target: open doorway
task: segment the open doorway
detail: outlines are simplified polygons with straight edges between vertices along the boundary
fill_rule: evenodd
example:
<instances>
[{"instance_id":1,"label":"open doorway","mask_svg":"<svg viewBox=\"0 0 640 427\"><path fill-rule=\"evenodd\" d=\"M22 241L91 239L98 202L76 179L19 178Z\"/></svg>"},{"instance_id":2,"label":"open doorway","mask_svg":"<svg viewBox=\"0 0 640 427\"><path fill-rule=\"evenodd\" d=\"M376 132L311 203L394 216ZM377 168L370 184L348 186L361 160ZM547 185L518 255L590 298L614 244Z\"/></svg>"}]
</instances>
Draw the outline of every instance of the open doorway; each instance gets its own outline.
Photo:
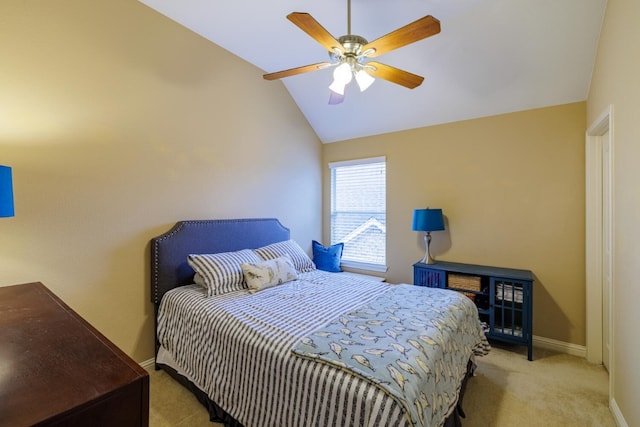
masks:
<instances>
[{"instance_id":1,"label":"open doorway","mask_svg":"<svg viewBox=\"0 0 640 427\"><path fill-rule=\"evenodd\" d=\"M612 247L613 243L613 106L609 106L589 128L586 133L586 287L587 305L586 309L587 319L587 359L593 363L602 363L611 373L613 369L613 324L611 314L613 310L614 279Z\"/></svg>"}]
</instances>

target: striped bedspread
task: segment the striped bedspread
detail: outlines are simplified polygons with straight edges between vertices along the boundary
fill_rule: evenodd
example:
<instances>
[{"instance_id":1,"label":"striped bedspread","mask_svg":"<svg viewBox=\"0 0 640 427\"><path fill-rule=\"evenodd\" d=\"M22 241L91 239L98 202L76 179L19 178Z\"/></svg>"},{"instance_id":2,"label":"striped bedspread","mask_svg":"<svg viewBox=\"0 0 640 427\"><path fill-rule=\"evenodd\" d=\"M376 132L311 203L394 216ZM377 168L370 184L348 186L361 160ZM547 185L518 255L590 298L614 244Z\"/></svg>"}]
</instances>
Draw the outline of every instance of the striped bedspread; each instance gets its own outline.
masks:
<instances>
[{"instance_id":1,"label":"striped bedspread","mask_svg":"<svg viewBox=\"0 0 640 427\"><path fill-rule=\"evenodd\" d=\"M409 424L423 427L438 425L456 404L458 387L466 374L466 364L472 354L483 355L487 353L489 346L482 330L475 305L464 295L442 289L426 289L407 285L390 287L389 291L354 311L348 312L299 341L292 350L297 355L333 365L365 378L382 388L395 398L404 408Z\"/></svg>"},{"instance_id":2,"label":"striped bedspread","mask_svg":"<svg viewBox=\"0 0 640 427\"><path fill-rule=\"evenodd\" d=\"M295 356L291 351L297 342L333 320L372 301L389 290L392 285L344 275L327 273L318 270L299 275L301 279L252 294L243 291L207 298L204 289L196 285L180 287L167 293L161 303L158 315L158 340L175 362L177 368L227 412L246 427L351 426L409 426L403 407L384 391L367 380L330 365Z\"/></svg>"}]
</instances>

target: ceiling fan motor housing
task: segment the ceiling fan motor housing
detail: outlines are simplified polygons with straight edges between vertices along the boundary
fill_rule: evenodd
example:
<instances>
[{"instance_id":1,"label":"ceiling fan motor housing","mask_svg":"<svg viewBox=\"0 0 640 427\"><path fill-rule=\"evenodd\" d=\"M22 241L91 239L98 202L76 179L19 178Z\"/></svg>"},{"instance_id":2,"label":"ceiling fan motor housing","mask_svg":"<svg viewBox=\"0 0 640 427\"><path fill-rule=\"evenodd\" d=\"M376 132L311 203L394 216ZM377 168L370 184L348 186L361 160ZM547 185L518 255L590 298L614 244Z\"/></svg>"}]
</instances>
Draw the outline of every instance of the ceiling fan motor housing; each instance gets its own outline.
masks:
<instances>
[{"instance_id":1,"label":"ceiling fan motor housing","mask_svg":"<svg viewBox=\"0 0 640 427\"><path fill-rule=\"evenodd\" d=\"M347 56L351 55L355 56L359 56L362 52L361 51L362 47L369 43L365 38L357 35L345 35L338 38L338 40L345 50L344 55Z\"/></svg>"}]
</instances>

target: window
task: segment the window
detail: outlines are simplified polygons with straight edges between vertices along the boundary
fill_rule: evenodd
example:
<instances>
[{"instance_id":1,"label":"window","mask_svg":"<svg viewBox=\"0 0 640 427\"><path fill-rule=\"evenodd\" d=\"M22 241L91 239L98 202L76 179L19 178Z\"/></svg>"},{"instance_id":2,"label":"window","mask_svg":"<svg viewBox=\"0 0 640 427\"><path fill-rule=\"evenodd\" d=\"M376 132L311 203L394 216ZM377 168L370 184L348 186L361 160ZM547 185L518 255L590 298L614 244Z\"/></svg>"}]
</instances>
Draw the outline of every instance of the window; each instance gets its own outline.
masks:
<instances>
[{"instance_id":1,"label":"window","mask_svg":"<svg viewBox=\"0 0 640 427\"><path fill-rule=\"evenodd\" d=\"M331 175L331 244L344 242L342 262L344 266L374 271L386 271L386 162L384 157L377 157L350 161L330 163Z\"/></svg>"}]
</instances>

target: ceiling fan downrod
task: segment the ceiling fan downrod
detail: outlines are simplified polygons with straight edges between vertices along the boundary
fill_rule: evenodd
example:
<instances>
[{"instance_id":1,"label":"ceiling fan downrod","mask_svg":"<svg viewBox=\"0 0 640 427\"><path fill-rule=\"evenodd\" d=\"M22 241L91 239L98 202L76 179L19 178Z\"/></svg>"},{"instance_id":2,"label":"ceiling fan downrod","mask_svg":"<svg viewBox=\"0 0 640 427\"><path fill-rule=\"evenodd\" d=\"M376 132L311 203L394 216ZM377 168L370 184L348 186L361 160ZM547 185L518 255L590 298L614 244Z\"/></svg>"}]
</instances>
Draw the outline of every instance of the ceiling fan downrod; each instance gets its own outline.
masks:
<instances>
[{"instance_id":1,"label":"ceiling fan downrod","mask_svg":"<svg viewBox=\"0 0 640 427\"><path fill-rule=\"evenodd\" d=\"M347 21L348 19L347 26L347 34L351 34L351 0L347 0Z\"/></svg>"},{"instance_id":2,"label":"ceiling fan downrod","mask_svg":"<svg viewBox=\"0 0 640 427\"><path fill-rule=\"evenodd\" d=\"M375 49L371 48L362 53L362 47L368 44L368 42L364 37L357 35L351 34L351 0L347 0L347 34L338 38L338 41L345 51L337 55L338 57L342 56L347 57L354 57L360 60L364 57L374 53Z\"/></svg>"}]
</instances>

